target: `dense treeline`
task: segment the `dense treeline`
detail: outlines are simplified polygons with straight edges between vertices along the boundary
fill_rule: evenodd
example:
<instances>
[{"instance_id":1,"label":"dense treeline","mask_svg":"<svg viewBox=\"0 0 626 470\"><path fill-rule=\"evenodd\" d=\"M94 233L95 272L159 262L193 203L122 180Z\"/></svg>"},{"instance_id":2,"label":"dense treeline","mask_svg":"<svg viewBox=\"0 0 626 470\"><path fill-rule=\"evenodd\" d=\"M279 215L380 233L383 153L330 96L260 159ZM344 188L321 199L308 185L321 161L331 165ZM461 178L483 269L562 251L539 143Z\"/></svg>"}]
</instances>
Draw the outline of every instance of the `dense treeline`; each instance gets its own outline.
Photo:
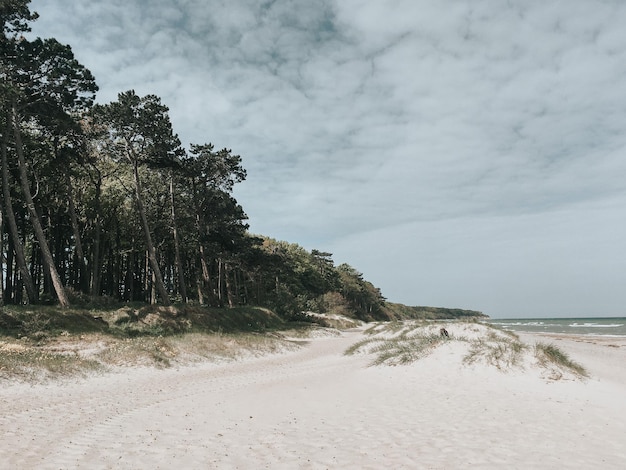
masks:
<instances>
[{"instance_id":1,"label":"dense treeline","mask_svg":"<svg viewBox=\"0 0 626 470\"><path fill-rule=\"evenodd\" d=\"M247 178L240 156L227 149L216 150L209 142L183 148L169 120L168 109L156 95L139 96L132 90L120 93L116 102L95 105L96 79L74 56L70 47L51 39L26 39L23 35L37 16L29 10L29 0L0 0L2 31L0 38L0 128L2 163L2 207L0 213L0 303L58 303L63 306L78 302L141 301L152 303L191 302L213 306L257 305L269 307L286 316L306 310L344 312L363 318L386 318L383 296L349 265L334 266L330 253L309 252L298 246L248 234L245 212L232 195L234 186Z\"/></svg>"},{"instance_id":2,"label":"dense treeline","mask_svg":"<svg viewBox=\"0 0 626 470\"><path fill-rule=\"evenodd\" d=\"M473 319L488 318L488 316L479 311L454 308L431 307L425 306L408 306L401 304L386 302L386 308L390 317L408 319L426 319L430 320L453 319Z\"/></svg>"}]
</instances>

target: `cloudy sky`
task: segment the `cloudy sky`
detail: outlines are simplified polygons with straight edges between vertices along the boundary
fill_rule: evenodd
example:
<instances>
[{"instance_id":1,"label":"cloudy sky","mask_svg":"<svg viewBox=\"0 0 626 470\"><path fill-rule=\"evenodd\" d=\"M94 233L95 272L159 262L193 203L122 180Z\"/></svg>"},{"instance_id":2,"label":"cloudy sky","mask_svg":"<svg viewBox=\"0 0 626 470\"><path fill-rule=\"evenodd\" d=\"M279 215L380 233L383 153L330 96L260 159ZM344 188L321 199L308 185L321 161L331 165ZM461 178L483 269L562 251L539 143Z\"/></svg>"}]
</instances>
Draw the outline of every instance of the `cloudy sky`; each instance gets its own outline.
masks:
<instances>
[{"instance_id":1,"label":"cloudy sky","mask_svg":"<svg viewBox=\"0 0 626 470\"><path fill-rule=\"evenodd\" d=\"M409 304L478 309L493 317L626 316L626 1L613 0L109 0L33 0L30 7L41 15L32 32L70 44L79 60L93 72L101 89L98 102L115 101L119 92L134 88L140 95L156 93L169 108L174 127L184 144L211 142L241 155L249 177L234 194L250 217L251 232L334 253L335 264L348 262L378 287L389 300Z\"/></svg>"}]
</instances>

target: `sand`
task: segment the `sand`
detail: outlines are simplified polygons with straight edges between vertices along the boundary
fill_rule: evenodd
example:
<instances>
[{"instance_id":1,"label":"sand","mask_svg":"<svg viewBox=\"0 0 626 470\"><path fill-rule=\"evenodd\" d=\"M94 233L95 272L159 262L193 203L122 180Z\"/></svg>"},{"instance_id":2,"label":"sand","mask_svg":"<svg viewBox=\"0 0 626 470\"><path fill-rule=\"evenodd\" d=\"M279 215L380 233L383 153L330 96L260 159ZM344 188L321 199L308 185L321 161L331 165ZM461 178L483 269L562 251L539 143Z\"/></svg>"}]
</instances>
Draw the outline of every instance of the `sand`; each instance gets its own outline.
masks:
<instances>
[{"instance_id":1,"label":"sand","mask_svg":"<svg viewBox=\"0 0 626 470\"><path fill-rule=\"evenodd\" d=\"M588 369L591 377L583 380L568 376L556 381L535 366L499 370L486 364L462 364L459 342L448 342L426 357L406 366L370 366L373 357L363 354L345 356L344 350L363 337L363 329L344 332L340 336L315 338L300 350L224 364L206 364L168 369L128 368L120 372L62 382L32 385L6 382L0 384L0 467L10 469L126 469L467 469L565 469L622 469L626 461L626 339L522 335L524 342L553 342Z\"/></svg>"}]
</instances>

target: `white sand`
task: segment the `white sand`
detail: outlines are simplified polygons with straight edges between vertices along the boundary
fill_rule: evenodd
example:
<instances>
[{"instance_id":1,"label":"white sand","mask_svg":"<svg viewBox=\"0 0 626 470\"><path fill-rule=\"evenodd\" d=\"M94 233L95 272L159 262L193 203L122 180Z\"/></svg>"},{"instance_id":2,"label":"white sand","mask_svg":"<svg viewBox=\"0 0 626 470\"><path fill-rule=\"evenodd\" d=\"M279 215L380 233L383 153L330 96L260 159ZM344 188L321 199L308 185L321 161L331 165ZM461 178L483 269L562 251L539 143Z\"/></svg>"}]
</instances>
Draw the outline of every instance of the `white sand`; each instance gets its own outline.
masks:
<instances>
[{"instance_id":1,"label":"white sand","mask_svg":"<svg viewBox=\"0 0 626 470\"><path fill-rule=\"evenodd\" d=\"M449 342L429 356L409 365L367 367L373 357L342 355L347 347L362 337L361 331L352 331L335 338L317 338L300 351L220 365L206 365L165 370L137 368L68 383L33 385L1 383L0 388L0 468L17 469L131 468L136 469L458 469L469 468L492 469L626 469L626 339L597 340L569 338L549 339L588 369L592 377L586 380L548 380L536 369L502 371L484 364L461 365L460 342ZM523 340L534 343L538 337L523 334Z\"/></svg>"}]
</instances>

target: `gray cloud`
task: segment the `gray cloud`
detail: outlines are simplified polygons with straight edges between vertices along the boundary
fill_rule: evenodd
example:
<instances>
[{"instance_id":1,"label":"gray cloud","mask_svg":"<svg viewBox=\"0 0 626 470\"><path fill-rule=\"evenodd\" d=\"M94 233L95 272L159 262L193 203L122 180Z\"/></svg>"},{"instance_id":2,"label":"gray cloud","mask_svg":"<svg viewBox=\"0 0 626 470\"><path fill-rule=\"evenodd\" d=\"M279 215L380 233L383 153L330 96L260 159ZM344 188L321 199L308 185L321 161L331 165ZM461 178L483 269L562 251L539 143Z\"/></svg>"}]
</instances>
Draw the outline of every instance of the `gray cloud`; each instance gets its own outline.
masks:
<instances>
[{"instance_id":1,"label":"gray cloud","mask_svg":"<svg viewBox=\"0 0 626 470\"><path fill-rule=\"evenodd\" d=\"M335 259L349 262L371 279L391 298L414 304L432 303L481 309L494 316L568 314L577 305L576 313L623 314L626 259L617 234L624 234L625 173L626 77L626 4L620 1L420 1L412 0L270 1L128 0L77 2L66 0L34 0L31 7L41 14L33 33L71 43L79 59L93 71L101 87L99 101L114 100L118 92L133 88L139 93L156 93L170 108L174 124L184 144L210 141L242 154L249 176L236 195L250 216L252 231L335 252Z\"/></svg>"}]
</instances>

